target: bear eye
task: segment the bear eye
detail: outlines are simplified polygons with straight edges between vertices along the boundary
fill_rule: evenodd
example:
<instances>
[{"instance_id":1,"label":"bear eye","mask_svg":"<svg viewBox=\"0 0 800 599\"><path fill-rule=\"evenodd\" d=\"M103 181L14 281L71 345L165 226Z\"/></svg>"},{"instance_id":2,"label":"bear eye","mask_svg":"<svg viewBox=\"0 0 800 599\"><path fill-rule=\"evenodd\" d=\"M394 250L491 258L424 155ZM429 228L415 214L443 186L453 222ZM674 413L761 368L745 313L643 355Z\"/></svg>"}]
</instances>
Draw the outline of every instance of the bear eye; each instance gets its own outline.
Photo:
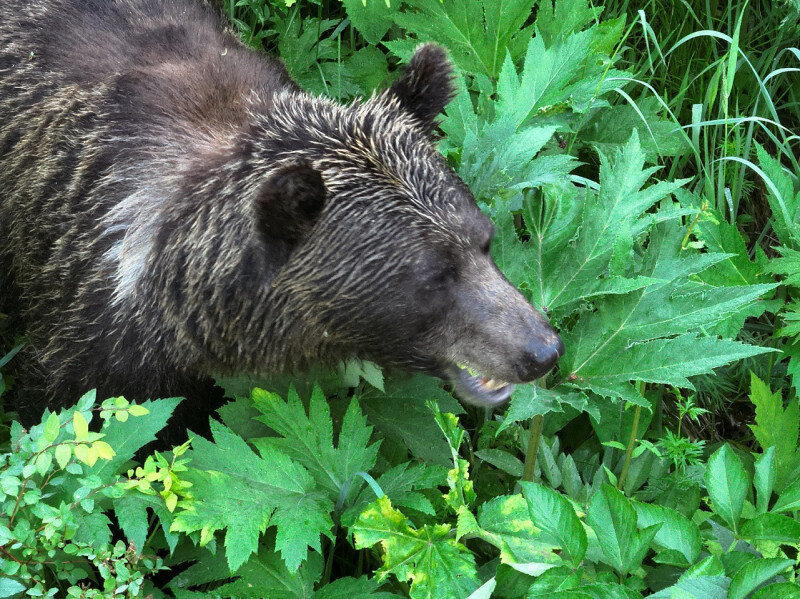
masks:
<instances>
[{"instance_id":1,"label":"bear eye","mask_svg":"<svg viewBox=\"0 0 800 599\"><path fill-rule=\"evenodd\" d=\"M480 248L480 249L482 253L487 255L490 253L492 240L493 239L489 238L487 240L483 242Z\"/></svg>"}]
</instances>

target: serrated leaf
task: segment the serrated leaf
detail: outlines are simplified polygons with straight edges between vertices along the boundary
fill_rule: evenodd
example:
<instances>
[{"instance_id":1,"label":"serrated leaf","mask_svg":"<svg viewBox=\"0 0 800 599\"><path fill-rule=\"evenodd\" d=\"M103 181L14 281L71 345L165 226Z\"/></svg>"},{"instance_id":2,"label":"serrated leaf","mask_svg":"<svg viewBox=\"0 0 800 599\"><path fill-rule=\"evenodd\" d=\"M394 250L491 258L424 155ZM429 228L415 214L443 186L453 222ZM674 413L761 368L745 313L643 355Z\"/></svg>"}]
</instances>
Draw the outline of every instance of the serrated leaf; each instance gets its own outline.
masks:
<instances>
[{"instance_id":1,"label":"serrated leaf","mask_svg":"<svg viewBox=\"0 0 800 599\"><path fill-rule=\"evenodd\" d=\"M134 426L111 419L103 430L105 434L102 441L112 447L115 454L111 459L98 461L92 469L91 473L103 479L121 470L127 462L133 458L138 450L156 439L156 434L163 429L177 406L182 401L181 397L146 401L140 405L149 410L147 414L137 418ZM74 452L77 458L77 446Z\"/></svg>"},{"instance_id":2,"label":"serrated leaf","mask_svg":"<svg viewBox=\"0 0 800 599\"><path fill-rule=\"evenodd\" d=\"M692 575L693 576L683 577L674 585L666 588L656 593L649 595L647 599L727 599L727 591L730 579L724 576Z\"/></svg>"},{"instance_id":3,"label":"serrated leaf","mask_svg":"<svg viewBox=\"0 0 800 599\"><path fill-rule=\"evenodd\" d=\"M449 49L453 60L461 69L474 73L481 73L496 77L507 51L516 57L520 56L532 34L532 28L523 26L536 2L532 0L407 0L408 10L393 13L393 20L403 28L416 35L420 41L438 41ZM390 41L387 45L393 52L400 49Z\"/></svg>"},{"instance_id":4,"label":"serrated leaf","mask_svg":"<svg viewBox=\"0 0 800 599\"><path fill-rule=\"evenodd\" d=\"M760 589L753 594L752 599L773 599L777 598L784 599L800 599L800 586L794 583L788 582L783 582L769 585Z\"/></svg>"},{"instance_id":5,"label":"serrated leaf","mask_svg":"<svg viewBox=\"0 0 800 599\"><path fill-rule=\"evenodd\" d=\"M644 156L636 132L627 145L611 157L601 156L599 192L579 191L567 184L545 188L541 194L528 194L522 208L528 240L520 241L509 205L496 202L494 212L497 228L495 258L509 279L558 321L578 311L578 319L562 334L567 350L559 364L559 378L547 386L556 391L562 384L647 406L629 383L635 380L690 388L689 378L742 358L770 351L707 335L704 331L748 306L773 289L774 284L718 286L700 282L694 276L727 259L730 255L681 250L685 230L675 222L675 211L665 208L654 213L651 209L677 191L683 182L645 184L656 171L644 167ZM636 262L622 258L629 253L617 240L619 223L623 223L642 255ZM646 247L636 240L649 234ZM609 277L613 260L614 275ZM626 263L629 271L620 271Z\"/></svg>"},{"instance_id":6,"label":"serrated leaf","mask_svg":"<svg viewBox=\"0 0 800 599\"><path fill-rule=\"evenodd\" d=\"M649 163L656 163L659 157L679 156L687 153L691 148L687 139L675 129L679 126L676 122L661 116L664 111L659 99L654 97L637 98L634 104L619 104L598 111L587 120L579 134L581 140L606 153L613 152L615 148L624 145L628 140L633 130L637 131L645 155Z\"/></svg>"},{"instance_id":7,"label":"serrated leaf","mask_svg":"<svg viewBox=\"0 0 800 599\"><path fill-rule=\"evenodd\" d=\"M379 43L393 23L391 16L396 9L389 6L385 0L341 0L353 25L371 45L375 45Z\"/></svg>"},{"instance_id":8,"label":"serrated leaf","mask_svg":"<svg viewBox=\"0 0 800 599\"><path fill-rule=\"evenodd\" d=\"M231 572L235 571L256 551L259 535L270 525L277 526L276 545L291 571L295 571L306 557L308 547L320 551L320 534L330 535L333 524L329 514L333 508L333 502L316 489L312 477L303 467L273 448L266 446L260 447L260 456L255 454L245 442L225 427L213 421L211 425L214 443L196 436L193 446L191 467L182 477L192 484L193 501L180 504L183 509L176 516L171 530L184 532L205 531L206 536L214 531L226 529L225 546Z\"/></svg>"},{"instance_id":9,"label":"serrated leaf","mask_svg":"<svg viewBox=\"0 0 800 599\"><path fill-rule=\"evenodd\" d=\"M429 515L435 515L435 510L429 499L419 491L433 488L444 483L447 473L445 468L433 465L421 464L413 464L406 462L393 467L378 477L376 482L385 495L389 497L393 505L400 507L408 507ZM350 527L366 505L375 499L375 491L370 487L364 487L358 497L342 516L342 525Z\"/></svg>"},{"instance_id":10,"label":"serrated leaf","mask_svg":"<svg viewBox=\"0 0 800 599\"><path fill-rule=\"evenodd\" d=\"M576 589L552 592L544 596L548 599L641 599L641 595L637 592L622 585L614 583L596 583L586 585Z\"/></svg>"},{"instance_id":11,"label":"serrated leaf","mask_svg":"<svg viewBox=\"0 0 800 599\"><path fill-rule=\"evenodd\" d=\"M427 400L435 400L439 406L440 410L458 415L464 412L459 402L441 388L441 384L437 379L421 375L410 376L401 374L394 374L385 380L385 392L366 386L359 397L359 404L365 415L381 434L406 447L415 456L425 461L452 466L451 453L448 445L443 437L426 404Z\"/></svg>"},{"instance_id":12,"label":"serrated leaf","mask_svg":"<svg viewBox=\"0 0 800 599\"><path fill-rule=\"evenodd\" d=\"M763 449L775 446L776 471L775 490L781 492L791 480L790 478L800 465L800 449L798 449L798 435L800 431L800 405L796 396L790 400L784 410L781 390L771 392L770 388L754 374L751 373L750 399L755 406L755 424L750 426L756 439Z\"/></svg>"},{"instance_id":13,"label":"serrated leaf","mask_svg":"<svg viewBox=\"0 0 800 599\"><path fill-rule=\"evenodd\" d=\"M540 485L529 482L520 482L533 523L559 547L563 549L566 557L576 569L586 554L587 546L587 538L586 533L571 504L566 498L556 491Z\"/></svg>"},{"instance_id":14,"label":"serrated leaf","mask_svg":"<svg viewBox=\"0 0 800 599\"><path fill-rule=\"evenodd\" d=\"M777 470L775 458L775 446L765 449L764 453L756 457L754 469L754 485L756 492L756 508L759 513L763 513L767 511L769 502L773 492ZM800 499L800 485L798 485L798 499ZM780 511L777 504L774 511ZM781 497L777 503L781 504Z\"/></svg>"},{"instance_id":15,"label":"serrated leaf","mask_svg":"<svg viewBox=\"0 0 800 599\"><path fill-rule=\"evenodd\" d=\"M398 596L392 593L378 591L379 584L375 579L345 577L336 580L322 587L312 595L314 599L397 599Z\"/></svg>"},{"instance_id":16,"label":"serrated leaf","mask_svg":"<svg viewBox=\"0 0 800 599\"><path fill-rule=\"evenodd\" d=\"M561 401L578 401L582 394L568 391L564 392L543 388L533 384L515 386L507 414L499 430L504 430L513 423L529 419L537 415L542 415L552 412L562 412Z\"/></svg>"},{"instance_id":17,"label":"serrated leaf","mask_svg":"<svg viewBox=\"0 0 800 599\"><path fill-rule=\"evenodd\" d=\"M663 548L675 551L682 555L685 561L677 565L686 567L695 563L698 558L703 547L699 529L696 524L678 512L663 506L638 502L633 502L637 517L637 526L642 529L659 523L660 527L654 538L654 543Z\"/></svg>"},{"instance_id":18,"label":"serrated leaf","mask_svg":"<svg viewBox=\"0 0 800 599\"><path fill-rule=\"evenodd\" d=\"M762 558L749 562L741 567L732 578L728 594L728 599L744 599L759 586L774 576L785 570L793 564L792 560L777 558Z\"/></svg>"},{"instance_id":19,"label":"serrated leaf","mask_svg":"<svg viewBox=\"0 0 800 599\"><path fill-rule=\"evenodd\" d=\"M514 478L521 478L523 473L523 464L521 460L514 455L505 450L489 448L484 450L475 451L474 455L478 458L490 464L512 476Z\"/></svg>"},{"instance_id":20,"label":"serrated leaf","mask_svg":"<svg viewBox=\"0 0 800 599\"><path fill-rule=\"evenodd\" d=\"M147 503L142 499L147 495L125 495L113 501L116 518L125 536L139 554L142 552L148 533L149 528L147 508Z\"/></svg>"},{"instance_id":21,"label":"serrated leaf","mask_svg":"<svg viewBox=\"0 0 800 599\"><path fill-rule=\"evenodd\" d=\"M357 548L365 548L380 543L383 550L384 563L378 573L382 577L392 572L401 581L411 580L411 599L440 597L465 598L478 588L474 558L472 552L449 536L450 528L446 525L427 525L420 529L411 528L403 514L392 508L390 500L385 496L370 504L352 528Z\"/></svg>"},{"instance_id":22,"label":"serrated leaf","mask_svg":"<svg viewBox=\"0 0 800 599\"><path fill-rule=\"evenodd\" d=\"M661 525L656 524L638 531L636 513L629 500L618 490L607 484L603 484L599 491L595 493L590 502L587 512L586 520L595 532L605 561L624 575L640 565L651 542Z\"/></svg>"},{"instance_id":23,"label":"serrated leaf","mask_svg":"<svg viewBox=\"0 0 800 599\"><path fill-rule=\"evenodd\" d=\"M738 526L750 482L747 474L738 457L726 443L709 458L704 478L713 509L734 532L738 531Z\"/></svg>"},{"instance_id":24,"label":"serrated leaf","mask_svg":"<svg viewBox=\"0 0 800 599\"><path fill-rule=\"evenodd\" d=\"M541 35L548 46L565 39L571 34L579 31L599 17L602 12L602 7L590 7L585 0L545 0L540 2L536 18L536 26Z\"/></svg>"},{"instance_id":25,"label":"serrated leaf","mask_svg":"<svg viewBox=\"0 0 800 599\"><path fill-rule=\"evenodd\" d=\"M238 579L215 589L220 593L220 597L234 597L238 599L306 599L317 596L313 591L315 585L322 575L323 567L323 559L318 553L311 553L307 561L295 571L289 571L278 553L262 547L256 556L251 557L237 572ZM221 579L229 576L217 574ZM196 580L191 580L191 584L196 584Z\"/></svg>"},{"instance_id":26,"label":"serrated leaf","mask_svg":"<svg viewBox=\"0 0 800 599\"><path fill-rule=\"evenodd\" d=\"M775 513L794 511L800 509L800 479L798 479L789 484L780 494L776 502L771 511ZM759 501L759 506L761 505L761 501Z\"/></svg>"},{"instance_id":27,"label":"serrated leaf","mask_svg":"<svg viewBox=\"0 0 800 599\"><path fill-rule=\"evenodd\" d=\"M253 391L254 406L262 413L257 419L276 431L281 436L259 439L255 444L260 447L272 447L303 466L314 479L317 485L327 490L332 499L337 499L344 484L351 484L355 472L371 470L375 464L379 443L370 443L372 427L367 425L357 401L352 400L344 417L336 448L333 442L333 424L328 403L321 389L316 385L311 396L307 415L300 399L294 389L290 389L285 403L278 395L259 389ZM353 485L351 492L355 493L358 485Z\"/></svg>"},{"instance_id":28,"label":"serrated leaf","mask_svg":"<svg viewBox=\"0 0 800 599\"><path fill-rule=\"evenodd\" d=\"M751 541L772 541L778 543L796 544L798 539L800 539L800 522L785 515L773 513L764 513L744 522L741 527L741 536Z\"/></svg>"},{"instance_id":29,"label":"serrated leaf","mask_svg":"<svg viewBox=\"0 0 800 599\"><path fill-rule=\"evenodd\" d=\"M75 517L76 532L74 536L71 540L75 543L86 543L95 549L99 549L111 542L110 519L102 512L83 513L77 510L72 513Z\"/></svg>"},{"instance_id":30,"label":"serrated leaf","mask_svg":"<svg viewBox=\"0 0 800 599\"><path fill-rule=\"evenodd\" d=\"M768 193L767 198L772 212L771 223L782 245L796 249L800 249L800 238L797 232L800 221L800 192L795 193L791 177L784 169L780 162L770 155L759 143L755 142L756 151L759 165L764 175Z\"/></svg>"},{"instance_id":31,"label":"serrated leaf","mask_svg":"<svg viewBox=\"0 0 800 599\"><path fill-rule=\"evenodd\" d=\"M470 595L467 599L490 599L497 585L496 579L494 577L490 579Z\"/></svg>"}]
</instances>

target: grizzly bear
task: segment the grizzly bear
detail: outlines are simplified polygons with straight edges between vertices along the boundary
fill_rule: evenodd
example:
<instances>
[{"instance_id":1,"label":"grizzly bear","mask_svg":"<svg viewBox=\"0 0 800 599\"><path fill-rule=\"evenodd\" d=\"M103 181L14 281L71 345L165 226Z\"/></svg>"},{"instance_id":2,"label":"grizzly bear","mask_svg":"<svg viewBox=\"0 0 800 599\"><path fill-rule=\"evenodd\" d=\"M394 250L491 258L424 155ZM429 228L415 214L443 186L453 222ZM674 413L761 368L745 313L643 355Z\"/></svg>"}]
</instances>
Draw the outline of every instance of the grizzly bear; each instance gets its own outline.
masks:
<instances>
[{"instance_id":1,"label":"grizzly bear","mask_svg":"<svg viewBox=\"0 0 800 599\"><path fill-rule=\"evenodd\" d=\"M564 347L551 326L502 275L489 256L494 228L464 184L435 149L436 118L453 94L453 70L442 47L422 44L394 84L369 98L345 106L301 91L278 61L250 50L234 39L214 12L196 0L3 0L0 10L0 261L12 283L14 301L27 327L26 384L42 392L42 401L23 400L22 417L71 401L88 388L137 398L188 394L209 373L266 373L358 358L409 371L425 372L447 379L465 402L493 406L508 399L512 384L534 380L553 367Z\"/></svg>"}]
</instances>

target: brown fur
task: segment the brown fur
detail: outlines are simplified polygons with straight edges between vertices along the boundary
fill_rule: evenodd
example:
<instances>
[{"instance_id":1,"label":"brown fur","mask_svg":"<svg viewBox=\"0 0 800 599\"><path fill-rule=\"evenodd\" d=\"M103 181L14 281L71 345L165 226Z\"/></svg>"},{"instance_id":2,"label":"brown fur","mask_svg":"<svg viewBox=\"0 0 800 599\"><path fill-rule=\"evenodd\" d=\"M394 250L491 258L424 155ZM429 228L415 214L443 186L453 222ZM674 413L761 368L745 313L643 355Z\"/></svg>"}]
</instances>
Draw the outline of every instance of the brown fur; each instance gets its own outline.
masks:
<instances>
[{"instance_id":1,"label":"brown fur","mask_svg":"<svg viewBox=\"0 0 800 599\"><path fill-rule=\"evenodd\" d=\"M457 360L505 381L529 380L551 367L561 349L550 326L499 273L487 253L493 226L479 211L469 191L438 155L428 134L452 92L450 67L440 47L422 46L401 78L387 92L347 107L301 92L278 62L251 52L229 35L211 12L191 0L4 0L0 13L0 255L16 286L28 329L30 378L50 403L69 402L90 386L135 397L183 393L207 373L258 372L301 368L311 362L361 357L387 365L445 375Z\"/></svg>"}]
</instances>

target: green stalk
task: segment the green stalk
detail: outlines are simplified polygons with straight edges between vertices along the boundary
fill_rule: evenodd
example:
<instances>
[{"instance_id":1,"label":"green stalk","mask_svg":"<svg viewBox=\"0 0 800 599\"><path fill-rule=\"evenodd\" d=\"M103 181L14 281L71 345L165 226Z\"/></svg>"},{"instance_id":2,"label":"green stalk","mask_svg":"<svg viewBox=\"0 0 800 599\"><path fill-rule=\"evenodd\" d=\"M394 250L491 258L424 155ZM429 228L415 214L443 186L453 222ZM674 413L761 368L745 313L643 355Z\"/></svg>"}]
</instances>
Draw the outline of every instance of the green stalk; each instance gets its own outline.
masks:
<instances>
[{"instance_id":1,"label":"green stalk","mask_svg":"<svg viewBox=\"0 0 800 599\"><path fill-rule=\"evenodd\" d=\"M543 428L543 415L540 414L535 416L532 420L528 445L524 465L522 480L532 482L533 480L536 461L538 452L538 448Z\"/></svg>"},{"instance_id":2,"label":"green stalk","mask_svg":"<svg viewBox=\"0 0 800 599\"><path fill-rule=\"evenodd\" d=\"M617 483L617 489L621 490L627 477L630 464L632 459L632 455L637 438L639 424L641 412L641 406L635 406L634 417L632 428L626 451L623 467Z\"/></svg>"}]
</instances>

